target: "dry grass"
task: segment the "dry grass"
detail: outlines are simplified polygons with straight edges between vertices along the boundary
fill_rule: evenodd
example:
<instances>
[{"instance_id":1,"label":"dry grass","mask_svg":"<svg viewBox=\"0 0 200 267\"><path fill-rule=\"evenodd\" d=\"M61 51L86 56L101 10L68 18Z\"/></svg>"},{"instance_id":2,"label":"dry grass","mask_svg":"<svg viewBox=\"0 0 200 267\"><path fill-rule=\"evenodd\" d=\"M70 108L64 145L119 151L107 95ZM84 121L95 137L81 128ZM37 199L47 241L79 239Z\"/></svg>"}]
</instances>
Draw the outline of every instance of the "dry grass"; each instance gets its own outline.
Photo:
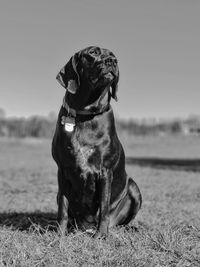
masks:
<instances>
[{"instance_id":1,"label":"dry grass","mask_svg":"<svg viewBox=\"0 0 200 267\"><path fill-rule=\"evenodd\" d=\"M0 201L1 205L0 216L0 266L111 266L119 266L156 267L161 266L196 267L200 266L200 173L147 168L143 168L129 165L127 169L128 173L135 178L143 194L143 206L136 219L130 226L111 229L109 237L105 240L101 239L96 240L85 233L75 230L64 237L60 237L56 231L56 193L57 189L56 172L56 166L50 156L50 141L37 142L33 141L0 140L1 151L0 156Z\"/></svg>"}]
</instances>

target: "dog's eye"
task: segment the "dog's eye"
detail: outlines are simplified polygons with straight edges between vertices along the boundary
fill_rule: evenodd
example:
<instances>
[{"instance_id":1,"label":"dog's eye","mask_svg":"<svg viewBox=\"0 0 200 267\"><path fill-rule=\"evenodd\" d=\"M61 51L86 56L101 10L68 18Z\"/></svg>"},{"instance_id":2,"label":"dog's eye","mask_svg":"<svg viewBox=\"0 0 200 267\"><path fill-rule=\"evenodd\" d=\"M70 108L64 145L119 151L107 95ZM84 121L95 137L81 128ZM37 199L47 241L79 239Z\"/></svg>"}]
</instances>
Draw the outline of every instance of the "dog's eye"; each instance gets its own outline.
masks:
<instances>
[{"instance_id":1,"label":"dog's eye","mask_svg":"<svg viewBox=\"0 0 200 267\"><path fill-rule=\"evenodd\" d=\"M98 49L91 49L89 52L89 54L96 56L100 54L100 53Z\"/></svg>"},{"instance_id":2,"label":"dog's eye","mask_svg":"<svg viewBox=\"0 0 200 267\"><path fill-rule=\"evenodd\" d=\"M96 50L94 49L93 49L88 52L91 54L96 54Z\"/></svg>"}]
</instances>

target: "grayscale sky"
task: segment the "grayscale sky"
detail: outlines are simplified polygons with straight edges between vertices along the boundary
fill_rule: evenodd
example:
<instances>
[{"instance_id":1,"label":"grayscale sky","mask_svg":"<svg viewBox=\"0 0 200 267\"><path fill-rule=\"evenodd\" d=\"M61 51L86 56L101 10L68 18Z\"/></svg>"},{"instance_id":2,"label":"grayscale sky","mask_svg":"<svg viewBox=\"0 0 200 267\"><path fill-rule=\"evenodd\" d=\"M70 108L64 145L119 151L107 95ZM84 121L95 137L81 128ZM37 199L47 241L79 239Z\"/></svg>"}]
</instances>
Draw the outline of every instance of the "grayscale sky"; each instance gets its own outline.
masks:
<instances>
[{"instance_id":1,"label":"grayscale sky","mask_svg":"<svg viewBox=\"0 0 200 267\"><path fill-rule=\"evenodd\" d=\"M7 116L28 116L33 114L46 115L52 111L58 112L65 91L57 82L55 78L59 70L75 52L92 44L111 49L119 59L120 77L118 103L111 102L118 117L134 118L151 117L184 117L190 114L200 114L200 0L97 0L17 0L0 0L0 108L5 109Z\"/></svg>"}]
</instances>

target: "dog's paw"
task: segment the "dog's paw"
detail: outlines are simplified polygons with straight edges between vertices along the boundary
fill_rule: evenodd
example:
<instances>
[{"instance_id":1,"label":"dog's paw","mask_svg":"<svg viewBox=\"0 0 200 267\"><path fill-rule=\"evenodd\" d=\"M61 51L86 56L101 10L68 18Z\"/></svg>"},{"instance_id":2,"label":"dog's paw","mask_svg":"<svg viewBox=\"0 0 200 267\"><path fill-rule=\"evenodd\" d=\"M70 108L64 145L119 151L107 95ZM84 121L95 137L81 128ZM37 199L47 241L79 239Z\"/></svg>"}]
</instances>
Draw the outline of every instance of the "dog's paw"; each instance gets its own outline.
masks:
<instances>
[{"instance_id":1,"label":"dog's paw","mask_svg":"<svg viewBox=\"0 0 200 267\"><path fill-rule=\"evenodd\" d=\"M95 229L90 228L92 229L87 229L85 232L89 234L94 235L96 231L95 230Z\"/></svg>"},{"instance_id":2,"label":"dog's paw","mask_svg":"<svg viewBox=\"0 0 200 267\"><path fill-rule=\"evenodd\" d=\"M108 234L106 233L102 233L98 231L94 234L94 238L104 240L108 237Z\"/></svg>"}]
</instances>

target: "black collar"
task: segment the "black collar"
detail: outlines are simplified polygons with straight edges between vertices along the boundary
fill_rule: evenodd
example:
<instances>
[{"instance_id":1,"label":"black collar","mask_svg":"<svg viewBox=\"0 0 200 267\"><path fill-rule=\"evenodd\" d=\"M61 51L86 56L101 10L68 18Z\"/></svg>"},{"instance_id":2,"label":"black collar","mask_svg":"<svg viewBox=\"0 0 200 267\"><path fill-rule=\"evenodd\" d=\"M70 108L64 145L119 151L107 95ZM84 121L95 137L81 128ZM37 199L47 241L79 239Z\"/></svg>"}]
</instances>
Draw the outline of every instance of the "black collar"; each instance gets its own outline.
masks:
<instances>
[{"instance_id":1,"label":"black collar","mask_svg":"<svg viewBox=\"0 0 200 267\"><path fill-rule=\"evenodd\" d=\"M67 116L68 114L71 118L72 117L76 118L78 114L79 115L84 115L88 116L92 115L92 116L104 113L106 111L110 108L110 97L108 102L101 110L97 111L93 111L85 109L81 110L76 110L70 107L66 101L64 96L63 101L63 105L62 105L65 110L67 111ZM109 93L109 89L110 88L106 87L101 96L101 99L107 94L105 93Z\"/></svg>"}]
</instances>

